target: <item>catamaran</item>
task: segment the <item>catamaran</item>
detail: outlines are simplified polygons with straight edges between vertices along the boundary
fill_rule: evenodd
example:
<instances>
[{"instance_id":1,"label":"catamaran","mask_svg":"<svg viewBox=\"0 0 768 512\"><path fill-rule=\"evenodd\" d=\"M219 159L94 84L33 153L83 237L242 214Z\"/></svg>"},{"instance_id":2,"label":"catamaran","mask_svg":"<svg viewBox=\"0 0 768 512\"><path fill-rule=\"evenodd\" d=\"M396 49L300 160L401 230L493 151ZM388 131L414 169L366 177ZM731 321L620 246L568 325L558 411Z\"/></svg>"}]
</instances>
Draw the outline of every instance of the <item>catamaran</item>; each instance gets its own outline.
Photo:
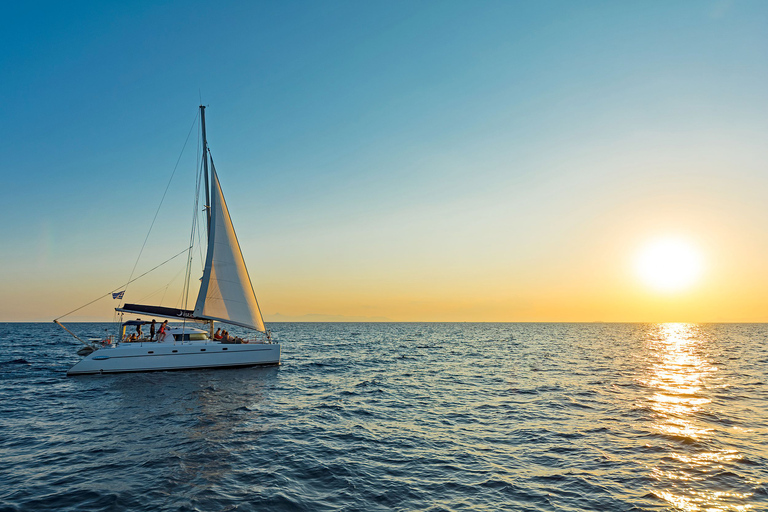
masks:
<instances>
[{"instance_id":1,"label":"catamaran","mask_svg":"<svg viewBox=\"0 0 768 512\"><path fill-rule=\"evenodd\" d=\"M278 365L280 361L280 345L272 340L271 333L266 329L207 143L205 124L205 107L200 105L200 113L203 153L203 170L205 178L205 207L208 233L206 259L199 292L193 310L138 304L124 304L114 310L120 314L120 334L97 341L86 342L69 330L56 319L56 323L84 344L78 353L84 357L68 371L69 375L245 367L261 365ZM126 314L174 319L175 323L165 327L162 335L148 338L142 335L141 326L148 323L139 319L122 321ZM214 336L215 321L248 329L255 335L247 338ZM129 338L126 334L126 329L136 326L138 331ZM208 328L192 327L193 322Z\"/></svg>"}]
</instances>

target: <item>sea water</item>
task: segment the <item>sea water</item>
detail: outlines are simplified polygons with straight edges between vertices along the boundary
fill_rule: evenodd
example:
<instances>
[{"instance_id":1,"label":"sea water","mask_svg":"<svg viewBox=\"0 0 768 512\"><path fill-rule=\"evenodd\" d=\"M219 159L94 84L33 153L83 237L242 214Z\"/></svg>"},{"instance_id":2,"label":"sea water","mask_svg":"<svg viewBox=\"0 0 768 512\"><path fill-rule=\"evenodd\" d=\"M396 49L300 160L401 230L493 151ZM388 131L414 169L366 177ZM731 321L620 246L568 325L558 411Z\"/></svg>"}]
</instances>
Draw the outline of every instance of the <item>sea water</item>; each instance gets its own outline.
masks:
<instances>
[{"instance_id":1,"label":"sea water","mask_svg":"<svg viewBox=\"0 0 768 512\"><path fill-rule=\"evenodd\" d=\"M68 377L65 371L77 361L78 342L53 324L0 324L0 510L366 511L387 510L449 511L702 510L768 510L768 325L703 324L356 323L271 324L275 337L283 344L281 367ZM101 337L107 324L71 324L82 336Z\"/></svg>"}]
</instances>

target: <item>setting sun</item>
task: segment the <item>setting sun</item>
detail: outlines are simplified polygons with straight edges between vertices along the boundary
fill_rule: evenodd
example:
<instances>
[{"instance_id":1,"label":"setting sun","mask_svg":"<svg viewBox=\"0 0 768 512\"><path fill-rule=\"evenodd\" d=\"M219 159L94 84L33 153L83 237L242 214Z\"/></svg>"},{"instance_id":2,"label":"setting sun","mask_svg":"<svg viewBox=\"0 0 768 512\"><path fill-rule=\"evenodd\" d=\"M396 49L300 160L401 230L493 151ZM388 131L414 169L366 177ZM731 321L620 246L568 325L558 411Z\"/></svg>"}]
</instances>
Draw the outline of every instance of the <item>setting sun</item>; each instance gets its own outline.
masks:
<instances>
[{"instance_id":1,"label":"setting sun","mask_svg":"<svg viewBox=\"0 0 768 512\"><path fill-rule=\"evenodd\" d=\"M654 241L647 245L638 256L636 262L636 269L639 276L645 284L659 291L668 292L680 291L694 284L702 273L702 259L700 253L691 245L683 240L675 238L666 238Z\"/></svg>"}]
</instances>

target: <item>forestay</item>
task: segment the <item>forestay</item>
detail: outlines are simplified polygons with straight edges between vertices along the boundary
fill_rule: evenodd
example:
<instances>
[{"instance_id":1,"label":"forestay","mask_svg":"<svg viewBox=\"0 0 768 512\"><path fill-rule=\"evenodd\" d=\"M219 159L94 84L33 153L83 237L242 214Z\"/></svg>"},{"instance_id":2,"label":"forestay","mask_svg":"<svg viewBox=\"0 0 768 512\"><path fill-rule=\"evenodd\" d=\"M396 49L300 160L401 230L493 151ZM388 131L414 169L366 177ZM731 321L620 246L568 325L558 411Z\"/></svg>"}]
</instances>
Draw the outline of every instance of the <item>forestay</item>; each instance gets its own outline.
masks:
<instances>
[{"instance_id":1,"label":"forestay","mask_svg":"<svg viewBox=\"0 0 768 512\"><path fill-rule=\"evenodd\" d=\"M207 254L202 282L194 311L194 316L213 320L217 320L265 332L263 320L252 286L215 169L211 160L212 168L211 193L210 204L211 220Z\"/></svg>"}]
</instances>

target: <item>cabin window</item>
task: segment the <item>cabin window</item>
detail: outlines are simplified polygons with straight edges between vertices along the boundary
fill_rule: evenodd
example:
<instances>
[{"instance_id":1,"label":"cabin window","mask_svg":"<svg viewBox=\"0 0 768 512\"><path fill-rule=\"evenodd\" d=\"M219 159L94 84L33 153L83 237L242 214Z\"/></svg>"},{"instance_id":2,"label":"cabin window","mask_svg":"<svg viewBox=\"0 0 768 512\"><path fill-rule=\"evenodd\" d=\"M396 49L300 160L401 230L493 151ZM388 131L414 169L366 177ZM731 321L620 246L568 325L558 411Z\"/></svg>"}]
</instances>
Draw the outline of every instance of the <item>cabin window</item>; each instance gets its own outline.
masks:
<instances>
[{"instance_id":1,"label":"cabin window","mask_svg":"<svg viewBox=\"0 0 768 512\"><path fill-rule=\"evenodd\" d=\"M173 353L177 353L179 351L177 350L172 350Z\"/></svg>"},{"instance_id":2,"label":"cabin window","mask_svg":"<svg viewBox=\"0 0 768 512\"><path fill-rule=\"evenodd\" d=\"M209 339L207 333L193 333L189 334L184 334L182 339L182 334L174 334L174 339L177 341L201 341Z\"/></svg>"},{"instance_id":3,"label":"cabin window","mask_svg":"<svg viewBox=\"0 0 768 512\"><path fill-rule=\"evenodd\" d=\"M227 350L229 349L225 347L221 350L227 351L225 350Z\"/></svg>"},{"instance_id":4,"label":"cabin window","mask_svg":"<svg viewBox=\"0 0 768 512\"><path fill-rule=\"evenodd\" d=\"M201 352L205 352L207 350L205 349L201 349L200 348Z\"/></svg>"},{"instance_id":5,"label":"cabin window","mask_svg":"<svg viewBox=\"0 0 768 512\"><path fill-rule=\"evenodd\" d=\"M148 354L152 354L155 352L153 351L148 351Z\"/></svg>"}]
</instances>

